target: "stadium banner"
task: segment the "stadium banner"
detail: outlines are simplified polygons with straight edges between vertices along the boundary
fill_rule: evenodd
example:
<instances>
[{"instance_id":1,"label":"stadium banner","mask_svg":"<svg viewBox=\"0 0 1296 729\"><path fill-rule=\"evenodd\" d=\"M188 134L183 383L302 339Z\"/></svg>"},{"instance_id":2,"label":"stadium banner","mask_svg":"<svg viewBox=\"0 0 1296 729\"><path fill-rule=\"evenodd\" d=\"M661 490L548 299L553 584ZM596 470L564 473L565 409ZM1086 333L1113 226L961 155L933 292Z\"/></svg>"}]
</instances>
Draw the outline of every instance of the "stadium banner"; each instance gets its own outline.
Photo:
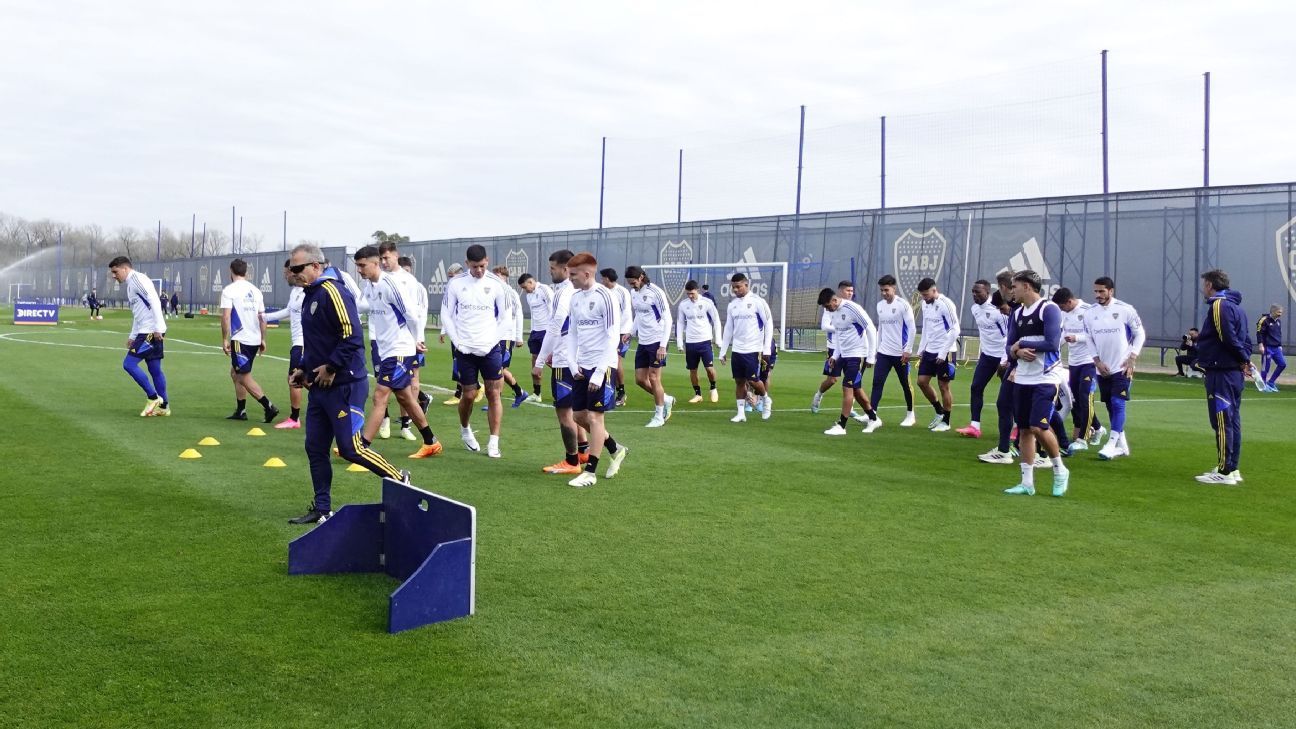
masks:
<instances>
[{"instance_id":1,"label":"stadium banner","mask_svg":"<svg viewBox=\"0 0 1296 729\"><path fill-rule=\"evenodd\" d=\"M57 325L59 316L59 305L27 301L19 301L14 304L13 325Z\"/></svg>"}]
</instances>

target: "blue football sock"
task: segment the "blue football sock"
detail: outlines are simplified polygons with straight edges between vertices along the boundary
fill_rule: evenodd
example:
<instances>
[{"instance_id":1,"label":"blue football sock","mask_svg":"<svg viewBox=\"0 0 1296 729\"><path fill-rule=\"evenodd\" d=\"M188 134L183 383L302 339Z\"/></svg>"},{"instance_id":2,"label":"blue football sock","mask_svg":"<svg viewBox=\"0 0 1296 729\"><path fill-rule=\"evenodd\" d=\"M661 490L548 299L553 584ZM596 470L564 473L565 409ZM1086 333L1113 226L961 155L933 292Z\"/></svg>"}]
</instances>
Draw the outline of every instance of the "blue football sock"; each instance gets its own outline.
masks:
<instances>
[{"instance_id":1,"label":"blue football sock","mask_svg":"<svg viewBox=\"0 0 1296 729\"><path fill-rule=\"evenodd\" d=\"M1124 432L1125 416L1126 401L1122 398L1113 397L1110 404L1111 431L1116 432Z\"/></svg>"},{"instance_id":2,"label":"blue football sock","mask_svg":"<svg viewBox=\"0 0 1296 729\"><path fill-rule=\"evenodd\" d=\"M148 378L140 367L141 358L128 355L124 359L122 364L123 368L136 382L145 392L150 399L155 399L158 395L150 383Z\"/></svg>"},{"instance_id":3,"label":"blue football sock","mask_svg":"<svg viewBox=\"0 0 1296 729\"><path fill-rule=\"evenodd\" d=\"M148 370L157 394L161 397L163 401L169 403L166 378L162 368L162 361L158 359L147 361Z\"/></svg>"}]
</instances>

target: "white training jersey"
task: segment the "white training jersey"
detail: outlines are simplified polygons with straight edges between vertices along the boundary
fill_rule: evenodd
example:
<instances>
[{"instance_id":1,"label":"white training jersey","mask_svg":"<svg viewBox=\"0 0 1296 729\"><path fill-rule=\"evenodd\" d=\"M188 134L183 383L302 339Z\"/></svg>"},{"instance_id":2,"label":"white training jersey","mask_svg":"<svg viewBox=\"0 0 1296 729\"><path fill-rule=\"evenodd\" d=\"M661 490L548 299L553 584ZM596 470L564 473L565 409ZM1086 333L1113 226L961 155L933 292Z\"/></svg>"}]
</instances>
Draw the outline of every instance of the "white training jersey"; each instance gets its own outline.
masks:
<instances>
[{"instance_id":1,"label":"white training jersey","mask_svg":"<svg viewBox=\"0 0 1296 729\"><path fill-rule=\"evenodd\" d=\"M125 283L126 291L130 302L133 318L131 337L141 333L165 333L167 329L164 313L159 296L152 283L146 275L133 269L127 276Z\"/></svg>"},{"instance_id":2,"label":"white training jersey","mask_svg":"<svg viewBox=\"0 0 1296 729\"><path fill-rule=\"evenodd\" d=\"M668 300L663 290L656 284L648 283L631 293L633 313L634 317L633 330L640 346L657 344L663 346L669 341L672 328L672 314Z\"/></svg>"},{"instance_id":3,"label":"white training jersey","mask_svg":"<svg viewBox=\"0 0 1296 729\"><path fill-rule=\"evenodd\" d=\"M552 355L552 368L571 367L568 358L567 339L570 333L570 311L571 299L575 289L569 279L553 285L553 305L548 326L537 361L538 365L543 365Z\"/></svg>"},{"instance_id":4,"label":"white training jersey","mask_svg":"<svg viewBox=\"0 0 1296 729\"><path fill-rule=\"evenodd\" d=\"M575 290L570 299L570 316L571 324L566 342L568 360L574 368L594 370L591 381L600 384L607 370L616 368L619 360L617 351L620 340L620 325L619 321L620 305L612 291L598 283L585 290Z\"/></svg>"},{"instance_id":5,"label":"white training jersey","mask_svg":"<svg viewBox=\"0 0 1296 729\"><path fill-rule=\"evenodd\" d=\"M719 344L722 337L722 329L718 312L713 302L699 295L696 302L686 296L679 302L676 329L677 346L682 352L687 343L714 342Z\"/></svg>"},{"instance_id":6,"label":"white training jersey","mask_svg":"<svg viewBox=\"0 0 1296 729\"><path fill-rule=\"evenodd\" d=\"M758 295L749 291L744 297L733 297L727 306L726 320L723 327L720 357L724 358L731 345L734 353L755 354L767 353L771 351L773 339L772 313L767 302Z\"/></svg>"},{"instance_id":7,"label":"white training jersey","mask_svg":"<svg viewBox=\"0 0 1296 729\"><path fill-rule=\"evenodd\" d=\"M633 333L635 319L632 298L632 294L630 289L618 283L614 283L610 289L613 293L619 308L620 334L628 335Z\"/></svg>"},{"instance_id":8,"label":"white training jersey","mask_svg":"<svg viewBox=\"0 0 1296 729\"><path fill-rule=\"evenodd\" d=\"M1013 380L1017 385L1058 384L1056 371L1061 369L1060 351L1051 352L1041 351L1036 353L1036 359L1032 361L1017 359ZM1042 344L1046 339L1040 335L1030 336L1021 336L1022 323L1031 320L1042 322L1046 312L1051 309L1055 310L1060 322L1062 313L1055 303L1045 298L1041 298L1029 306L1020 306L1013 310L1012 316L1016 324L1018 335L1017 348L1030 348L1033 339Z\"/></svg>"},{"instance_id":9,"label":"white training jersey","mask_svg":"<svg viewBox=\"0 0 1296 729\"><path fill-rule=\"evenodd\" d=\"M531 330L533 334L537 332L543 333L548 330L553 312L554 290L552 286L537 282L533 291L526 294L526 300L530 312Z\"/></svg>"},{"instance_id":10,"label":"white training jersey","mask_svg":"<svg viewBox=\"0 0 1296 729\"><path fill-rule=\"evenodd\" d=\"M366 282L363 292L361 310L368 312L371 340L377 343L379 360L393 357L410 357L416 354L416 323L405 298L405 293L396 276L390 273L380 272L377 282Z\"/></svg>"},{"instance_id":11,"label":"white training jersey","mask_svg":"<svg viewBox=\"0 0 1296 729\"><path fill-rule=\"evenodd\" d=\"M1137 358L1145 341L1146 336L1138 314L1132 306L1113 297L1105 307L1094 303L1085 313L1083 319L1093 358L1099 360L1111 370L1119 369L1130 356Z\"/></svg>"},{"instance_id":12,"label":"white training jersey","mask_svg":"<svg viewBox=\"0 0 1296 729\"><path fill-rule=\"evenodd\" d=\"M304 346L304 341L301 320L301 315L305 292L303 288L295 286L290 289L289 299L286 308L263 314L266 322L278 322L285 319L289 319L292 346Z\"/></svg>"},{"instance_id":13,"label":"white training jersey","mask_svg":"<svg viewBox=\"0 0 1296 729\"><path fill-rule=\"evenodd\" d=\"M824 308L821 318L821 323L820 327L826 334L826 345L829 356L832 357L834 350L834 334L832 320L832 313Z\"/></svg>"},{"instance_id":14,"label":"white training jersey","mask_svg":"<svg viewBox=\"0 0 1296 729\"><path fill-rule=\"evenodd\" d=\"M221 292L220 309L230 309L230 339L248 346L258 346L262 344L260 316L265 311L263 294L258 288L244 278L239 278L226 285Z\"/></svg>"},{"instance_id":15,"label":"white training jersey","mask_svg":"<svg viewBox=\"0 0 1296 729\"><path fill-rule=\"evenodd\" d=\"M990 356L1001 362L1006 355L1006 340L1008 324L1008 317L1001 312L1000 308L994 305L988 298L984 304L974 304L970 307L972 315L978 329L980 352L981 356Z\"/></svg>"},{"instance_id":16,"label":"white training jersey","mask_svg":"<svg viewBox=\"0 0 1296 729\"><path fill-rule=\"evenodd\" d=\"M1068 341L1066 346L1068 353L1067 362L1068 366L1079 366L1093 364L1093 356L1084 322L1084 316L1091 308L1090 304L1083 302L1079 302L1070 312L1063 312L1062 327L1063 338L1074 337L1074 341Z\"/></svg>"},{"instance_id":17,"label":"white training jersey","mask_svg":"<svg viewBox=\"0 0 1296 729\"><path fill-rule=\"evenodd\" d=\"M906 352L916 352L916 329L913 309L904 299L897 297L890 302L883 299L877 301L878 353L897 358Z\"/></svg>"},{"instance_id":18,"label":"white training jersey","mask_svg":"<svg viewBox=\"0 0 1296 729\"><path fill-rule=\"evenodd\" d=\"M414 275L399 267L394 271L389 273L395 280L399 287L404 302L408 308L408 314L412 321L416 342L424 342L428 315L428 305L427 290Z\"/></svg>"},{"instance_id":19,"label":"white training jersey","mask_svg":"<svg viewBox=\"0 0 1296 729\"><path fill-rule=\"evenodd\" d=\"M960 326L955 305L945 294L939 294L933 303L922 302L923 319L922 352L936 355L940 358L944 358L955 349Z\"/></svg>"},{"instance_id":20,"label":"white training jersey","mask_svg":"<svg viewBox=\"0 0 1296 729\"><path fill-rule=\"evenodd\" d=\"M877 344L877 328L862 306L853 301L844 300L835 312L831 312L831 322L836 338L836 349L833 355L838 358L862 358L871 364L876 364Z\"/></svg>"},{"instance_id":21,"label":"white training jersey","mask_svg":"<svg viewBox=\"0 0 1296 729\"><path fill-rule=\"evenodd\" d=\"M508 284L494 274L488 271L478 278L465 271L452 278L447 284L441 307L443 330L458 351L483 356L487 354L500 343L501 324L509 304L506 291Z\"/></svg>"},{"instance_id":22,"label":"white training jersey","mask_svg":"<svg viewBox=\"0 0 1296 729\"><path fill-rule=\"evenodd\" d=\"M523 340L523 314L520 297L515 289L506 283L506 294L508 301L507 313L501 324L499 335L499 340L514 342Z\"/></svg>"}]
</instances>

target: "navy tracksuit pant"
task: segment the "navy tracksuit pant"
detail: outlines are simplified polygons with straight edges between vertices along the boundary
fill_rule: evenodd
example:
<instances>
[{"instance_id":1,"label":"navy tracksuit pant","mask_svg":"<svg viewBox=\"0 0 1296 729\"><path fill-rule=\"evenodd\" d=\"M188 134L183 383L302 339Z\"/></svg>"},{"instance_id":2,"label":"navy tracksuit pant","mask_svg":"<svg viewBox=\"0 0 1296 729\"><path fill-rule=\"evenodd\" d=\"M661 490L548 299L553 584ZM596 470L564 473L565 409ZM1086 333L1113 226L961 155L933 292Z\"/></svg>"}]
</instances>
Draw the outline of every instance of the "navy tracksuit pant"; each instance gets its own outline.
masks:
<instances>
[{"instance_id":1,"label":"navy tracksuit pant","mask_svg":"<svg viewBox=\"0 0 1296 729\"><path fill-rule=\"evenodd\" d=\"M305 421L305 450L308 458L314 491L314 508L323 511L331 511L331 482L332 478L331 445L336 442L340 455L346 460L363 466L379 476L400 480L401 473L381 456L361 443L361 432L364 422L368 391L368 380L356 381L326 388L310 388Z\"/></svg>"},{"instance_id":2,"label":"navy tracksuit pant","mask_svg":"<svg viewBox=\"0 0 1296 729\"><path fill-rule=\"evenodd\" d=\"M1230 473L1238 469L1240 456L1242 431L1240 413L1241 399L1245 384L1243 372L1236 368L1226 370L1208 369L1205 374L1205 388L1211 425L1216 435L1219 473Z\"/></svg>"}]
</instances>

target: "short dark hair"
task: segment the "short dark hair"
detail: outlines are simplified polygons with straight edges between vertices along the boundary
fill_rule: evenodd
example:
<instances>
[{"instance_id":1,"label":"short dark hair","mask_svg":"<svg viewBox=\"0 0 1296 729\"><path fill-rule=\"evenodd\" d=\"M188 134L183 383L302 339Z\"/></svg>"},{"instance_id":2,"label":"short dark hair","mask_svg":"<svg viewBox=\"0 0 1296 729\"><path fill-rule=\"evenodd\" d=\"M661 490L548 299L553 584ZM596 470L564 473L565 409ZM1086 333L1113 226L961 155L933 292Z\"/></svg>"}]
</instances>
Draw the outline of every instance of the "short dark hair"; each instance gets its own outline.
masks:
<instances>
[{"instance_id":1,"label":"short dark hair","mask_svg":"<svg viewBox=\"0 0 1296 729\"><path fill-rule=\"evenodd\" d=\"M1094 285L1110 289L1115 289L1115 285L1113 279L1107 276L1102 276L1094 280Z\"/></svg>"},{"instance_id":2,"label":"short dark hair","mask_svg":"<svg viewBox=\"0 0 1296 729\"><path fill-rule=\"evenodd\" d=\"M745 282L749 279L743 272L737 272L732 275L730 279L731 283L736 283Z\"/></svg>"},{"instance_id":3,"label":"short dark hair","mask_svg":"<svg viewBox=\"0 0 1296 729\"><path fill-rule=\"evenodd\" d=\"M625 268L625 277L628 279L644 278L645 280L649 280L645 271L640 266L632 265Z\"/></svg>"},{"instance_id":4,"label":"short dark hair","mask_svg":"<svg viewBox=\"0 0 1296 729\"><path fill-rule=\"evenodd\" d=\"M1230 282L1228 274L1219 269L1212 269L1201 274L1200 278L1210 284L1213 290L1218 291L1222 291L1229 288Z\"/></svg>"},{"instance_id":5,"label":"short dark hair","mask_svg":"<svg viewBox=\"0 0 1296 729\"><path fill-rule=\"evenodd\" d=\"M974 282L973 286L980 285L986 286L987 290L992 288L991 283L987 280L983 279L979 279Z\"/></svg>"},{"instance_id":6,"label":"short dark hair","mask_svg":"<svg viewBox=\"0 0 1296 729\"><path fill-rule=\"evenodd\" d=\"M367 245L360 248L354 255L354 260L358 261L363 259L376 258L380 257L380 247L372 245Z\"/></svg>"},{"instance_id":7,"label":"short dark hair","mask_svg":"<svg viewBox=\"0 0 1296 729\"><path fill-rule=\"evenodd\" d=\"M397 244L393 241L389 240L384 240L377 245L377 250L380 254L390 252L397 252L398 250Z\"/></svg>"},{"instance_id":8,"label":"short dark hair","mask_svg":"<svg viewBox=\"0 0 1296 729\"><path fill-rule=\"evenodd\" d=\"M246 276L248 267L247 262L240 258L236 258L230 263L229 268L234 275L241 276Z\"/></svg>"},{"instance_id":9,"label":"short dark hair","mask_svg":"<svg viewBox=\"0 0 1296 729\"><path fill-rule=\"evenodd\" d=\"M691 280L687 281L684 287L685 291L690 291L697 290L699 287L698 281L689 279Z\"/></svg>"},{"instance_id":10,"label":"short dark hair","mask_svg":"<svg viewBox=\"0 0 1296 729\"><path fill-rule=\"evenodd\" d=\"M934 279L930 277L926 277L921 279L917 286L917 290L920 292L925 292L936 286L936 283Z\"/></svg>"},{"instance_id":11,"label":"short dark hair","mask_svg":"<svg viewBox=\"0 0 1296 729\"><path fill-rule=\"evenodd\" d=\"M518 276L517 282L519 286L523 285L528 281L534 278L530 273L523 273Z\"/></svg>"},{"instance_id":12,"label":"short dark hair","mask_svg":"<svg viewBox=\"0 0 1296 729\"><path fill-rule=\"evenodd\" d=\"M1011 270L1000 271L996 276L996 284L999 286L1010 286L1012 281L1013 273Z\"/></svg>"},{"instance_id":13,"label":"short dark hair","mask_svg":"<svg viewBox=\"0 0 1296 729\"><path fill-rule=\"evenodd\" d=\"M879 278L877 284L879 287L884 286L896 286L897 282L894 276L890 274L886 274Z\"/></svg>"},{"instance_id":14,"label":"short dark hair","mask_svg":"<svg viewBox=\"0 0 1296 729\"><path fill-rule=\"evenodd\" d=\"M1190 332L1195 332L1200 331L1195 327L1191 327L1187 330Z\"/></svg>"},{"instance_id":15,"label":"short dark hair","mask_svg":"<svg viewBox=\"0 0 1296 729\"><path fill-rule=\"evenodd\" d=\"M564 265L575 255L574 252L568 249L562 249L551 254L548 259L551 262Z\"/></svg>"},{"instance_id":16,"label":"short dark hair","mask_svg":"<svg viewBox=\"0 0 1296 729\"><path fill-rule=\"evenodd\" d=\"M1069 302L1075 298L1074 294L1068 287L1061 287L1056 291L1052 297L1052 301L1056 304L1060 305Z\"/></svg>"},{"instance_id":17,"label":"short dark hair","mask_svg":"<svg viewBox=\"0 0 1296 729\"><path fill-rule=\"evenodd\" d=\"M702 290L707 291L709 291L709 284L704 282L701 286Z\"/></svg>"},{"instance_id":18,"label":"short dark hair","mask_svg":"<svg viewBox=\"0 0 1296 729\"><path fill-rule=\"evenodd\" d=\"M1034 291L1039 292L1042 290L1042 280L1039 274L1030 269L1026 269L1013 275L1013 282L1024 282L1031 286Z\"/></svg>"},{"instance_id":19,"label":"short dark hair","mask_svg":"<svg viewBox=\"0 0 1296 729\"><path fill-rule=\"evenodd\" d=\"M618 274L614 268L608 267L600 271L600 275L605 278L615 283L618 279Z\"/></svg>"},{"instance_id":20,"label":"short dark hair","mask_svg":"<svg viewBox=\"0 0 1296 729\"><path fill-rule=\"evenodd\" d=\"M117 256L108 263L108 268L114 268L122 266L132 266L131 260L126 256Z\"/></svg>"},{"instance_id":21,"label":"short dark hair","mask_svg":"<svg viewBox=\"0 0 1296 729\"><path fill-rule=\"evenodd\" d=\"M996 307L1002 307L1005 302L1004 298L1000 291L996 289L992 294L990 300L992 304Z\"/></svg>"},{"instance_id":22,"label":"short dark hair","mask_svg":"<svg viewBox=\"0 0 1296 729\"><path fill-rule=\"evenodd\" d=\"M853 281L843 280L838 283L837 288L840 289L849 287L854 289L855 285Z\"/></svg>"},{"instance_id":23,"label":"short dark hair","mask_svg":"<svg viewBox=\"0 0 1296 729\"><path fill-rule=\"evenodd\" d=\"M836 292L830 288L822 288L818 295L817 300L819 306L824 307L834 298L836 297Z\"/></svg>"},{"instance_id":24,"label":"short dark hair","mask_svg":"<svg viewBox=\"0 0 1296 729\"><path fill-rule=\"evenodd\" d=\"M413 268L413 261L410 257L406 256L399 256L398 259L398 265L402 267L408 266Z\"/></svg>"},{"instance_id":25,"label":"short dark hair","mask_svg":"<svg viewBox=\"0 0 1296 729\"><path fill-rule=\"evenodd\" d=\"M289 268L291 265L291 259L286 259L284 263L284 268Z\"/></svg>"},{"instance_id":26,"label":"short dark hair","mask_svg":"<svg viewBox=\"0 0 1296 729\"><path fill-rule=\"evenodd\" d=\"M466 260L475 263L483 261L487 258L487 253L485 247L479 244L473 244L468 247L466 251Z\"/></svg>"}]
</instances>

